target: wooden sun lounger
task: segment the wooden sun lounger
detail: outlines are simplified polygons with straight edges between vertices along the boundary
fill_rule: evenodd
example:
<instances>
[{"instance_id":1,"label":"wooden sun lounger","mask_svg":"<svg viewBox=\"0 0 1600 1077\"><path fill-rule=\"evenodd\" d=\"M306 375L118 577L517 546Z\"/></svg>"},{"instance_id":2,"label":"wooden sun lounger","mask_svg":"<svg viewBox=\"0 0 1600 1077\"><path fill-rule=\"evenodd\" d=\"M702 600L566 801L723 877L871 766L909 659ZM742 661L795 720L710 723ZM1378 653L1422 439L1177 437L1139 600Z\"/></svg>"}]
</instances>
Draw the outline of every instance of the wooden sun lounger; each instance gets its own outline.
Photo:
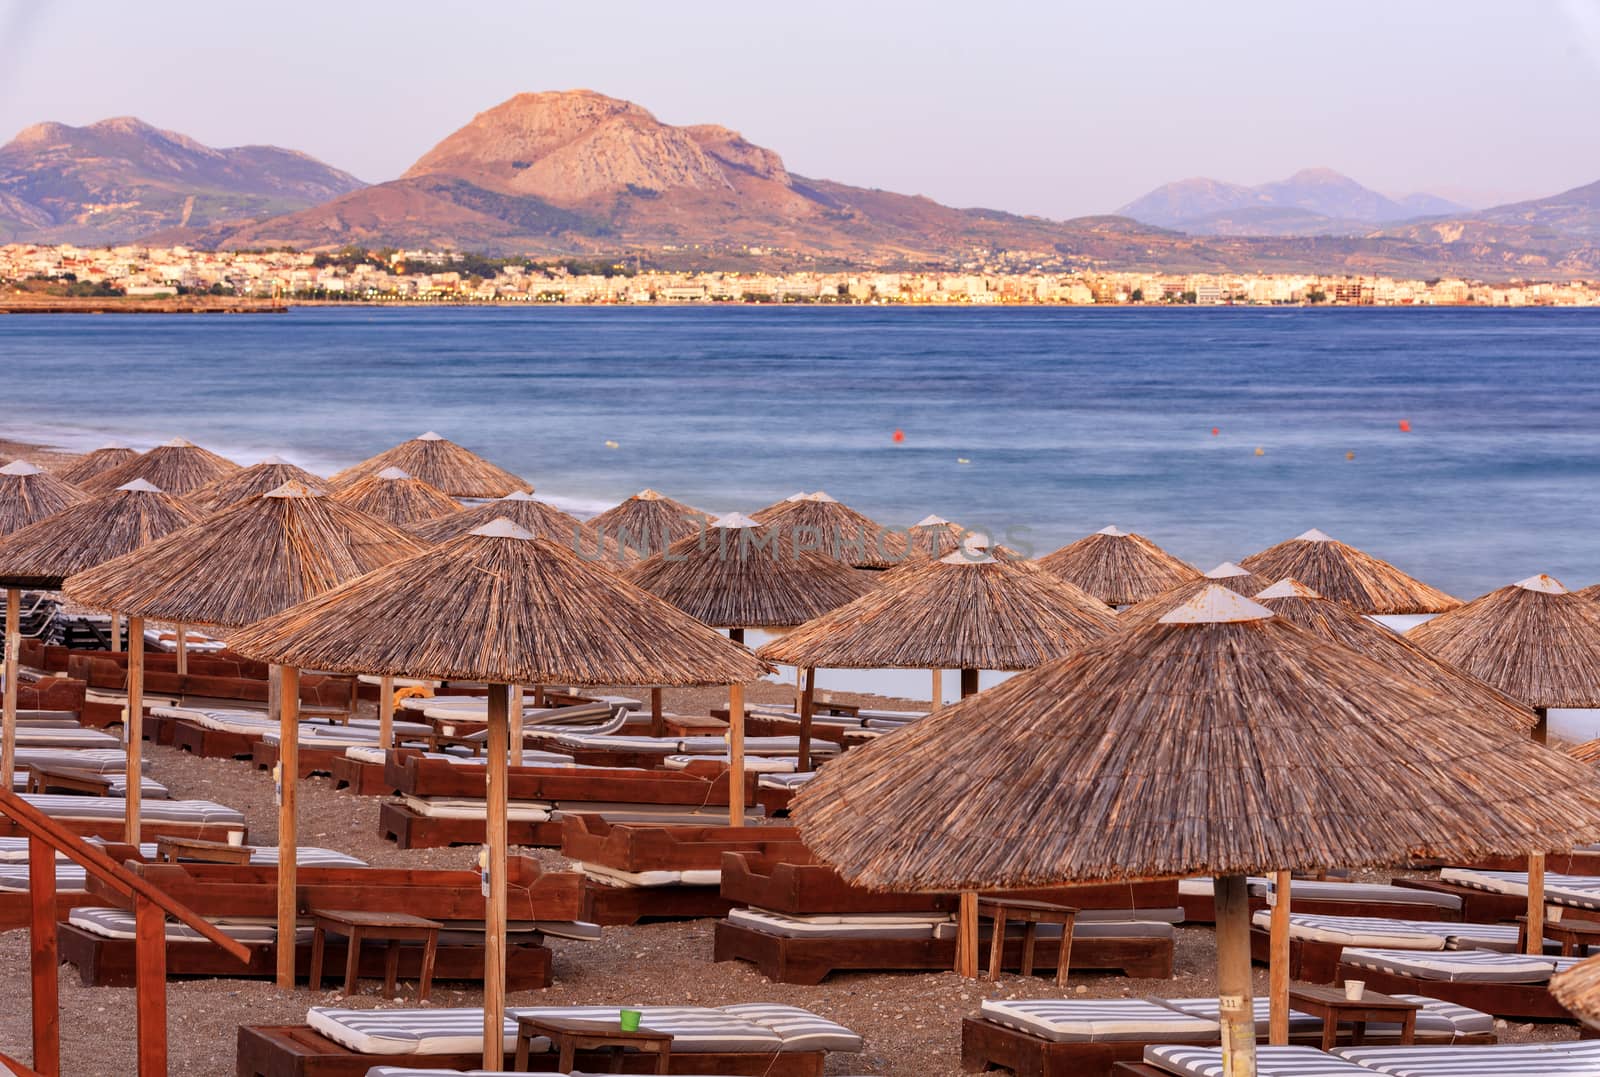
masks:
<instances>
[{"instance_id":1,"label":"wooden sun lounger","mask_svg":"<svg viewBox=\"0 0 1600 1077\"><path fill-rule=\"evenodd\" d=\"M328 769L336 788L348 789L356 795L369 796L389 796L398 792L387 781L385 764L354 759L342 754L333 759Z\"/></svg>"},{"instance_id":2,"label":"wooden sun lounger","mask_svg":"<svg viewBox=\"0 0 1600 1077\"><path fill-rule=\"evenodd\" d=\"M146 818L141 823L141 833L145 840L152 841L164 836L195 838L226 843L231 835L245 833L243 824L161 821ZM82 837L97 837L108 840L120 841L126 830L123 819L56 819L55 821L70 832ZM8 817L0 815L0 837L26 836L26 832L18 826Z\"/></svg>"},{"instance_id":3,"label":"wooden sun lounger","mask_svg":"<svg viewBox=\"0 0 1600 1077\"><path fill-rule=\"evenodd\" d=\"M787 852L809 858L792 827L743 827L630 824L612 824L597 815L564 815L562 820L562 854L572 859L631 873L661 871L720 870L722 852L743 851L773 856ZM692 919L722 917L735 905L714 885L612 886L586 877L583 919L608 926L632 924L648 919Z\"/></svg>"},{"instance_id":4,"label":"wooden sun lounger","mask_svg":"<svg viewBox=\"0 0 1600 1077\"><path fill-rule=\"evenodd\" d=\"M624 769L587 769L530 766L508 768L508 795L511 800L552 801L562 804L615 803L704 807L729 804L729 781L726 770L713 779L680 771ZM454 797L477 798L484 796L485 770L480 767L427 758L419 751L402 749L391 752L385 765L385 777L400 794L422 797ZM746 775L743 804L753 806L756 775Z\"/></svg>"},{"instance_id":5,"label":"wooden sun lounger","mask_svg":"<svg viewBox=\"0 0 1600 1077\"><path fill-rule=\"evenodd\" d=\"M136 940L109 938L64 922L58 925L60 959L76 967L83 985L97 987L130 987L135 985ZM251 959L244 965L205 939L168 940L165 947L168 977L273 978L276 974L276 945L268 943L246 943ZM543 989L551 984L552 954L537 932L508 938L506 974L508 991ZM484 948L482 944L440 941L436 951L433 978L440 981L483 982ZM383 946L366 946L359 957L362 978L384 979L387 954ZM420 977L423 947L419 944L398 948L398 976L412 981ZM325 968L343 969L347 957L346 939L330 935L325 945ZM310 973L312 942L298 941L296 947L296 976L303 979Z\"/></svg>"},{"instance_id":6,"label":"wooden sun lounger","mask_svg":"<svg viewBox=\"0 0 1600 1077\"><path fill-rule=\"evenodd\" d=\"M834 971L948 971L955 964L956 938L879 939L855 937L825 938L800 938L769 934L721 919L714 927L714 961L750 961L770 981L809 985L820 984ZM1077 937L1071 942L1069 969L1081 971L1116 971L1133 978L1171 978L1174 959L1174 939L1131 937ZM1034 972L1053 975L1059 954L1059 939L1037 939L1032 954ZM1021 969L1025 942L1020 935L1005 942L1002 968ZM980 954L989 955L991 944L986 933L980 940Z\"/></svg>"},{"instance_id":7,"label":"wooden sun lounger","mask_svg":"<svg viewBox=\"0 0 1600 1077\"><path fill-rule=\"evenodd\" d=\"M1571 1022L1575 1017L1550 995L1547 983L1499 983L1475 981L1448 981L1400 975L1340 962L1335 974L1338 980L1351 979L1363 980L1369 988L1384 994L1417 994L1452 1002L1500 1017Z\"/></svg>"},{"instance_id":8,"label":"wooden sun lounger","mask_svg":"<svg viewBox=\"0 0 1600 1077\"><path fill-rule=\"evenodd\" d=\"M387 801L380 806L378 828L381 836L396 843L399 849L438 848L459 845L480 845L485 841L486 823L483 819L422 816L401 802ZM539 847L556 847L560 845L561 825L557 820L535 821L513 820L508 821L508 842L514 846Z\"/></svg>"},{"instance_id":9,"label":"wooden sun lounger","mask_svg":"<svg viewBox=\"0 0 1600 1077\"><path fill-rule=\"evenodd\" d=\"M1490 923L1514 921L1516 917L1527 913L1527 899L1521 896L1502 894L1435 879L1402 879L1395 879L1396 886L1460 896L1462 900L1462 921L1476 923Z\"/></svg>"},{"instance_id":10,"label":"wooden sun lounger","mask_svg":"<svg viewBox=\"0 0 1600 1077\"><path fill-rule=\"evenodd\" d=\"M468 1071L481 1069L482 1054L394 1054L378 1055L357 1053L325 1037L305 1025L239 1026L237 1036L236 1077L366 1077L369 1068L378 1065ZM670 1058L669 1074L747 1075L763 1077L822 1077L826 1052L726 1053L674 1051ZM604 1072L611 1057L603 1052L579 1052L574 1069L590 1073ZM533 1057L531 1066L553 1069L557 1059L553 1053ZM637 1070L638 1061L630 1057L627 1061Z\"/></svg>"},{"instance_id":11,"label":"wooden sun lounger","mask_svg":"<svg viewBox=\"0 0 1600 1077\"><path fill-rule=\"evenodd\" d=\"M346 745L330 746L309 745L303 741L299 744L297 776L302 779L318 775L333 776L335 763L343 758ZM257 769L270 771L279 764L280 748L278 744L258 739L252 746L250 757Z\"/></svg>"},{"instance_id":12,"label":"wooden sun lounger","mask_svg":"<svg viewBox=\"0 0 1600 1077\"><path fill-rule=\"evenodd\" d=\"M911 894L873 891L847 884L834 869L814 861L808 851L803 857L787 849L779 856L727 851L721 861L723 896L744 905L795 915L842 913L952 912L957 908L957 894ZM1069 905L1082 909L1111 909L1170 908L1179 905L1176 879L1137 883L1070 885L1037 890L997 892L993 895Z\"/></svg>"}]
</instances>

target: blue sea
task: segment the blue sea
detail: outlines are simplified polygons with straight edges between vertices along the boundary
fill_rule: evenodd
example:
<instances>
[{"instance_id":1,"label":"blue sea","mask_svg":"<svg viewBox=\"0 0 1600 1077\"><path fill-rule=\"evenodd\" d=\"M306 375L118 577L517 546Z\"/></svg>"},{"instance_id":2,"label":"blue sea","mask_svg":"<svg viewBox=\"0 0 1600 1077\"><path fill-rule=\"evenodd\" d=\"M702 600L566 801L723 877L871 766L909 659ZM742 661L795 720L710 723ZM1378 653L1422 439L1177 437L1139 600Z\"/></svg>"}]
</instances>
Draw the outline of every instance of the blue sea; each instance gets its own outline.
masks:
<instances>
[{"instance_id":1,"label":"blue sea","mask_svg":"<svg viewBox=\"0 0 1600 1077\"><path fill-rule=\"evenodd\" d=\"M886 524L907 525L932 512L1039 554L1109 523L1140 532L1204 569L1317 526L1458 595L1471 596L1542 570L1578 587L1600 576L1600 310L1373 309L417 308L307 308L275 316L0 316L0 433L79 449L116 439L143 447L180 434L246 463L275 452L324 474L431 428L530 478L542 496L576 511L596 511L647 485L708 510L750 510L797 491L822 489Z\"/></svg>"}]
</instances>

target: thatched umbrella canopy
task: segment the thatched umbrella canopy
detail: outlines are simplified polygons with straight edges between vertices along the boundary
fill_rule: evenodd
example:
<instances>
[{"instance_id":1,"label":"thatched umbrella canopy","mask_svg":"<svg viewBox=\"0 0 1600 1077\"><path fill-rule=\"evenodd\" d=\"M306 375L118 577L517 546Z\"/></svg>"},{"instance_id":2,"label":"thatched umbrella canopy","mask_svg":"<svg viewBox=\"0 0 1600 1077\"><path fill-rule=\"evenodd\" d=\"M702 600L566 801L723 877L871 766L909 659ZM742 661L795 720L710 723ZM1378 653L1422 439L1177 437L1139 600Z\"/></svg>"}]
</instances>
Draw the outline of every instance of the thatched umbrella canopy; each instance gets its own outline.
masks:
<instances>
[{"instance_id":1,"label":"thatched umbrella canopy","mask_svg":"<svg viewBox=\"0 0 1600 1077\"><path fill-rule=\"evenodd\" d=\"M518 491L503 498L474 505L411 528L416 536L428 543L445 542L500 518L507 519L535 535L577 550L585 559L613 565L640 557L635 551L623 549L610 535L603 537L589 524L530 494Z\"/></svg>"},{"instance_id":2,"label":"thatched umbrella canopy","mask_svg":"<svg viewBox=\"0 0 1600 1077\"><path fill-rule=\"evenodd\" d=\"M707 533L678 540L665 551L627 571L625 578L709 626L732 629L741 640L743 628L793 627L855 599L872 588L873 581L834 560L810 551L795 552L776 528L762 525L738 512L717 519Z\"/></svg>"},{"instance_id":3,"label":"thatched umbrella canopy","mask_svg":"<svg viewBox=\"0 0 1600 1077\"><path fill-rule=\"evenodd\" d=\"M199 521L203 514L189 503L165 493L143 480L134 480L107 494L80 501L0 539L0 586L58 590L66 577L137 549Z\"/></svg>"},{"instance_id":4,"label":"thatched umbrella canopy","mask_svg":"<svg viewBox=\"0 0 1600 1077\"><path fill-rule=\"evenodd\" d=\"M128 461L99 473L85 483L86 492L97 494L107 493L130 481L142 479L174 496L185 497L240 469L236 463L179 437L164 443Z\"/></svg>"},{"instance_id":5,"label":"thatched umbrella canopy","mask_svg":"<svg viewBox=\"0 0 1600 1077\"><path fill-rule=\"evenodd\" d=\"M270 492L226 508L181 531L66 579L63 590L70 598L89 607L125 613L130 616L128 735L130 801L127 828L130 843L138 840L137 800L130 795L136 782L142 706L142 618L235 629L278 612L400 558L421 552L426 546L406 532L292 481ZM274 676L276 708L281 725L279 776L280 899L293 896L295 786L298 763L298 675L278 672ZM279 985L293 984L293 947L283 945L278 952ZM280 939L293 939L292 914L288 923L280 921Z\"/></svg>"},{"instance_id":6,"label":"thatched umbrella canopy","mask_svg":"<svg viewBox=\"0 0 1600 1077\"><path fill-rule=\"evenodd\" d=\"M782 509L792 502L799 501L811 496L802 490L754 511L748 515L759 521L764 521L769 515Z\"/></svg>"},{"instance_id":7,"label":"thatched umbrella canopy","mask_svg":"<svg viewBox=\"0 0 1600 1077\"><path fill-rule=\"evenodd\" d=\"M1595 738L1573 746L1568 749L1568 754L1579 761L1591 765L1600 765L1600 738Z\"/></svg>"},{"instance_id":8,"label":"thatched umbrella canopy","mask_svg":"<svg viewBox=\"0 0 1600 1077\"><path fill-rule=\"evenodd\" d=\"M910 527L905 564L889 571L899 571L910 565L924 563L964 550L991 555L999 559L1022 560L1022 555L996 542L987 533L971 530L937 515L931 514Z\"/></svg>"},{"instance_id":9,"label":"thatched umbrella canopy","mask_svg":"<svg viewBox=\"0 0 1600 1077\"><path fill-rule=\"evenodd\" d=\"M1549 990L1556 1000L1591 1028L1600 1028L1600 956L1595 956L1551 977Z\"/></svg>"},{"instance_id":10,"label":"thatched umbrella canopy","mask_svg":"<svg viewBox=\"0 0 1600 1077\"><path fill-rule=\"evenodd\" d=\"M109 443L78 457L69 465L56 472L57 477L75 485L81 485L103 472L138 457L139 453L130 447L117 443Z\"/></svg>"},{"instance_id":11,"label":"thatched umbrella canopy","mask_svg":"<svg viewBox=\"0 0 1600 1077\"><path fill-rule=\"evenodd\" d=\"M303 603L234 636L232 644L248 656L297 666L443 679L477 679L489 682L488 827L489 904L486 925L484 1070L501 1069L506 914L508 705L505 684L547 683L697 685L739 683L762 675L768 668L748 652L659 599L578 557L571 551L502 519ZM738 770L731 775L730 804L742 815ZM279 914L292 920L292 904Z\"/></svg>"},{"instance_id":12,"label":"thatched umbrella canopy","mask_svg":"<svg viewBox=\"0 0 1600 1077\"><path fill-rule=\"evenodd\" d=\"M1600 601L1600 584L1594 584L1574 592L1579 596L1587 599Z\"/></svg>"},{"instance_id":13,"label":"thatched umbrella canopy","mask_svg":"<svg viewBox=\"0 0 1600 1077\"><path fill-rule=\"evenodd\" d=\"M8 535L83 500L87 496L85 491L24 460L15 460L0 469L0 536Z\"/></svg>"},{"instance_id":14,"label":"thatched umbrella canopy","mask_svg":"<svg viewBox=\"0 0 1600 1077\"><path fill-rule=\"evenodd\" d=\"M1067 545L1039 559L1039 565L1113 607L1130 606L1161 594L1182 583L1200 577L1199 571L1164 550L1144 536L1109 526Z\"/></svg>"},{"instance_id":15,"label":"thatched umbrella canopy","mask_svg":"<svg viewBox=\"0 0 1600 1077\"><path fill-rule=\"evenodd\" d=\"M1461 601L1410 576L1389 563L1335 539L1320 530L1313 529L1243 559L1242 563L1264 586L1288 577L1304 582L1325 597L1344 603L1362 614L1393 615L1438 613L1459 606Z\"/></svg>"},{"instance_id":16,"label":"thatched umbrella canopy","mask_svg":"<svg viewBox=\"0 0 1600 1077\"><path fill-rule=\"evenodd\" d=\"M896 571L892 578L851 602L816 617L759 649L758 657L805 668L1025 670L1064 656L1116 629L1118 619L1103 603L1030 563L989 558L973 561L958 552L932 562Z\"/></svg>"},{"instance_id":17,"label":"thatched umbrella canopy","mask_svg":"<svg viewBox=\"0 0 1600 1077\"><path fill-rule=\"evenodd\" d=\"M1122 610L1117 616L1119 629L1152 623L1172 610L1187 602L1213 584L1223 586L1242 595L1251 589L1252 573L1231 562L1223 562L1197 578L1184 581L1166 591Z\"/></svg>"},{"instance_id":18,"label":"thatched umbrella canopy","mask_svg":"<svg viewBox=\"0 0 1600 1077\"><path fill-rule=\"evenodd\" d=\"M1254 1072L1246 874L1330 865L1373 866L1405 861L1419 850L1468 857L1565 847L1600 836L1600 792L1589 769L1504 727L1477 728L1457 706L1396 674L1383 663L1321 639L1233 592L1215 585L1154 624L1119 633L1070 657L1030 671L832 762L796 798L794 812L805 844L853 882L878 888L924 890L1027 888L1075 880L1135 880L1205 872L1217 874L1219 990L1239 1003L1224 1010L1224 1042L1236 1046L1229 1073Z\"/></svg>"},{"instance_id":19,"label":"thatched umbrella canopy","mask_svg":"<svg viewBox=\"0 0 1600 1077\"><path fill-rule=\"evenodd\" d=\"M1405 638L1511 697L1537 709L1600 707L1600 606L1566 589L1559 581L1541 574L1490 592L1410 630Z\"/></svg>"},{"instance_id":20,"label":"thatched umbrella canopy","mask_svg":"<svg viewBox=\"0 0 1600 1077\"><path fill-rule=\"evenodd\" d=\"M533 484L430 430L335 474L328 481L336 488L343 487L390 467L397 467L453 497L462 498L498 498L517 491L533 491Z\"/></svg>"},{"instance_id":21,"label":"thatched umbrella canopy","mask_svg":"<svg viewBox=\"0 0 1600 1077\"><path fill-rule=\"evenodd\" d=\"M196 491L186 499L208 512L215 512L252 497L263 495L282 486L285 482L298 482L312 489L322 489L326 484L326 480L273 454L255 464L219 479Z\"/></svg>"},{"instance_id":22,"label":"thatched umbrella canopy","mask_svg":"<svg viewBox=\"0 0 1600 1077\"><path fill-rule=\"evenodd\" d=\"M402 528L409 529L459 512L462 507L459 502L427 482L413 477L399 467L388 467L364 477L332 494L335 500Z\"/></svg>"},{"instance_id":23,"label":"thatched umbrella canopy","mask_svg":"<svg viewBox=\"0 0 1600 1077\"><path fill-rule=\"evenodd\" d=\"M886 528L821 491L799 495L763 509L755 520L788 536L788 544L807 545L834 559L858 568L871 569L891 568L906 561L909 551L909 538L905 531Z\"/></svg>"},{"instance_id":24,"label":"thatched umbrella canopy","mask_svg":"<svg viewBox=\"0 0 1600 1077\"><path fill-rule=\"evenodd\" d=\"M246 501L206 518L201 523L67 579L63 590L69 598L87 607L158 620L222 628L245 626L397 559L423 550L426 546L407 532L292 482L264 496Z\"/></svg>"},{"instance_id":25,"label":"thatched umbrella canopy","mask_svg":"<svg viewBox=\"0 0 1600 1077\"><path fill-rule=\"evenodd\" d=\"M1298 580L1286 579L1256 593L1254 600L1286 619L1315 634L1384 663L1395 673L1405 675L1441 697L1452 699L1473 716L1527 734L1539 721L1531 708L1434 655L1408 639L1323 596Z\"/></svg>"},{"instance_id":26,"label":"thatched umbrella canopy","mask_svg":"<svg viewBox=\"0 0 1600 1077\"><path fill-rule=\"evenodd\" d=\"M586 522L595 534L614 540L622 549L636 552L646 557L660 552L676 541L699 534L706 529L714 518L712 514L675 500L648 487Z\"/></svg>"},{"instance_id":27,"label":"thatched umbrella canopy","mask_svg":"<svg viewBox=\"0 0 1600 1077\"><path fill-rule=\"evenodd\" d=\"M512 684L618 684L715 685L755 679L769 670L751 654L659 598L578 557L562 543L536 537L508 520L500 520L321 594L230 636L230 646L248 656L319 670Z\"/></svg>"}]
</instances>

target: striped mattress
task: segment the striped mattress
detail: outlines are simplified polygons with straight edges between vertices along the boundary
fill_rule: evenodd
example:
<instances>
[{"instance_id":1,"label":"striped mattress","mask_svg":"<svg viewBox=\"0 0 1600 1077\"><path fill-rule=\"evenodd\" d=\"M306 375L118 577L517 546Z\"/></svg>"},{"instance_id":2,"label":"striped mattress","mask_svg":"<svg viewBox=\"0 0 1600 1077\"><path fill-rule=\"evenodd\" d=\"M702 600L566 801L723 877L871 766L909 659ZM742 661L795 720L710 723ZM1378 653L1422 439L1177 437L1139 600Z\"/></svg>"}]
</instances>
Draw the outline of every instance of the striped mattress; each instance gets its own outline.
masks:
<instances>
[{"instance_id":1,"label":"striped mattress","mask_svg":"<svg viewBox=\"0 0 1600 1077\"><path fill-rule=\"evenodd\" d=\"M1213 1019L1194 1016L1150 1000L1136 999L1104 1000L1052 999L1021 1000L984 999L979 1013L988 1020L1056 1042L1215 1042L1221 1033L1219 1023Z\"/></svg>"},{"instance_id":2,"label":"striped mattress","mask_svg":"<svg viewBox=\"0 0 1600 1077\"><path fill-rule=\"evenodd\" d=\"M210 801L200 800L167 800L141 803L140 818L147 823L158 822L208 824L235 826L242 836L245 825L245 817L236 810ZM126 811L125 801L115 798L46 794L23 794L22 799L53 819L112 820L124 818Z\"/></svg>"},{"instance_id":3,"label":"striped mattress","mask_svg":"<svg viewBox=\"0 0 1600 1077\"><path fill-rule=\"evenodd\" d=\"M1333 1050L1332 1056L1361 1065L1363 1072L1386 1074L1392 1077L1600 1077L1600 1041L1569 1041L1556 1043L1528 1044L1506 1044L1452 1047L1350 1047Z\"/></svg>"},{"instance_id":4,"label":"striped mattress","mask_svg":"<svg viewBox=\"0 0 1600 1077\"><path fill-rule=\"evenodd\" d=\"M1323 1052L1315 1048L1300 1046L1258 1046L1256 1050L1258 1077L1373 1077L1372 1070ZM1161 1045L1146 1047L1143 1060L1154 1067L1179 1077L1222 1077L1224 1070L1221 1047L1210 1047Z\"/></svg>"},{"instance_id":5,"label":"striped mattress","mask_svg":"<svg viewBox=\"0 0 1600 1077\"><path fill-rule=\"evenodd\" d=\"M1511 984L1534 984L1546 982L1557 968L1557 958L1513 954L1484 950L1429 952L1372 948L1348 947L1343 950L1341 961L1357 967L1427 981L1452 982L1477 982Z\"/></svg>"}]
</instances>

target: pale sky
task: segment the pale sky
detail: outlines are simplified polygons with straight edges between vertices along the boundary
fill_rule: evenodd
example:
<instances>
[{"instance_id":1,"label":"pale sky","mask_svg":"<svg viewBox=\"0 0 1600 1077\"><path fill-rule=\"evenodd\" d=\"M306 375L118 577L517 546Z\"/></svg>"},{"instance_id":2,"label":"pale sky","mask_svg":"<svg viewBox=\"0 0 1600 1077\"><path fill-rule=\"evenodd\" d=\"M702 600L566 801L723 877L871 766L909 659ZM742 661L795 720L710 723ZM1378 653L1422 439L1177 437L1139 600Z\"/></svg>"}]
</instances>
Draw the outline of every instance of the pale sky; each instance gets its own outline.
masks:
<instances>
[{"instance_id":1,"label":"pale sky","mask_svg":"<svg viewBox=\"0 0 1600 1077\"><path fill-rule=\"evenodd\" d=\"M1392 196L1423 189L1477 204L1548 194L1600 179L1594 103L1600 99L1600 0L1400 2L1335 5L1255 2L1022 3L686 4L663 2L462 5L436 2L109 5L0 0L0 140L46 118L76 125L127 113L218 146L265 142L302 150L372 182L392 178L470 116L518 92L585 87L639 102L667 123L721 123L778 152L800 174L1055 218L1110 210L1163 182L1197 175L1256 184L1311 166L1330 166Z\"/></svg>"}]
</instances>

